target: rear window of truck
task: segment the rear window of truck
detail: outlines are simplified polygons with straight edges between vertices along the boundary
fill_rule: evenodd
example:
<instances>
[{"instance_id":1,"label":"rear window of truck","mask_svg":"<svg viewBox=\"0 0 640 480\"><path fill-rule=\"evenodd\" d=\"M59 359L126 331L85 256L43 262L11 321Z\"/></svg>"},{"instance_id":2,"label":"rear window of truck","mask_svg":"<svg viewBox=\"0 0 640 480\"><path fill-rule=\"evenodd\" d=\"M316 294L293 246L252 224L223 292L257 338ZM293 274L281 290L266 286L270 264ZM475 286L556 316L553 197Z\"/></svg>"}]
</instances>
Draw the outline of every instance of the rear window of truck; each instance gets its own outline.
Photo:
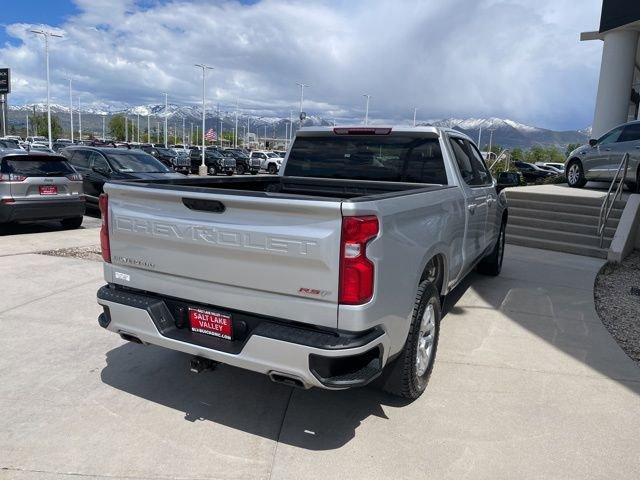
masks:
<instances>
[{"instance_id":1,"label":"rear window of truck","mask_svg":"<svg viewBox=\"0 0 640 480\"><path fill-rule=\"evenodd\" d=\"M335 136L298 137L293 144L286 166L285 175L292 176L419 183L440 184L447 185L447 180L445 166L438 138L418 138L406 135L372 136Z\"/></svg>"},{"instance_id":2,"label":"rear window of truck","mask_svg":"<svg viewBox=\"0 0 640 480\"><path fill-rule=\"evenodd\" d=\"M27 177L38 176L56 176L74 174L75 171L66 160L54 157L50 158L34 159L26 156L24 157L4 158L0 166L0 171L5 174L19 174Z\"/></svg>"}]
</instances>

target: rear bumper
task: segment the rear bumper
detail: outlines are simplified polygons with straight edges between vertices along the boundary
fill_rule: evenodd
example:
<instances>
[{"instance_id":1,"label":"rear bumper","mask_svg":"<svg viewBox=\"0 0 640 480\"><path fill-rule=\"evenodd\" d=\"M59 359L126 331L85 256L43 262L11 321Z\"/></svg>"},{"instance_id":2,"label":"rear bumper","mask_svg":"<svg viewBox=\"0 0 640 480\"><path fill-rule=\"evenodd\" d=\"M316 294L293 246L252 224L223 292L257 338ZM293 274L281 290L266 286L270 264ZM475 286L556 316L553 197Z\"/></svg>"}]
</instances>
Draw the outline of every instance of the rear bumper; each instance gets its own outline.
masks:
<instances>
[{"instance_id":1,"label":"rear bumper","mask_svg":"<svg viewBox=\"0 0 640 480\"><path fill-rule=\"evenodd\" d=\"M296 379L306 388L315 387L330 389L341 389L366 385L381 374L389 349L389 339L382 327L359 333L323 331L238 312L230 312L233 318L234 336L239 332L232 342L192 332L180 316L186 302L151 294L105 286L98 291L98 303L105 308L98 320L102 327L130 339L134 337L143 343L156 345L272 376L283 376ZM216 307L205 306L205 308L220 309Z\"/></svg>"},{"instance_id":2,"label":"rear bumper","mask_svg":"<svg viewBox=\"0 0 640 480\"><path fill-rule=\"evenodd\" d=\"M77 197L72 199L56 200L39 200L35 201L25 200L17 200L11 203L0 203L0 223L16 221L44 220L70 218L84 215L86 206L85 197Z\"/></svg>"}]
</instances>

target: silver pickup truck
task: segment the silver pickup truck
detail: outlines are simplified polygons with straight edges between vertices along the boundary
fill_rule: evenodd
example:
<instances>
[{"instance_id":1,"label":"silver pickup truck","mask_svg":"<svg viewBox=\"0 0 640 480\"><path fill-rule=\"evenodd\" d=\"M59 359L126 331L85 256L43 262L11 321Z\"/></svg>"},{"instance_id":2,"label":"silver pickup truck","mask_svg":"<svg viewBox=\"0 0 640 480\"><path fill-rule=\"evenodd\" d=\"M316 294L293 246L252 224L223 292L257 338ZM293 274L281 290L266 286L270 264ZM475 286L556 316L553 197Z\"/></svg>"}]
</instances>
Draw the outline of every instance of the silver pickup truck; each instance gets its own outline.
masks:
<instances>
[{"instance_id":1,"label":"silver pickup truck","mask_svg":"<svg viewBox=\"0 0 640 480\"><path fill-rule=\"evenodd\" d=\"M180 179L107 183L100 201L103 218L101 241L106 285L97 292L98 301L105 309L98 319L101 326L133 342L158 345L192 355L191 366L194 372L222 363L266 374L274 381L305 388L341 389L375 383L394 394L415 399L425 390L434 362L438 339L442 299L475 267L485 274L498 275L501 268L507 218L506 199L499 191L513 178L506 174L504 185L496 184L472 140L457 131L430 127L302 128L297 134L278 176Z\"/></svg>"}]
</instances>

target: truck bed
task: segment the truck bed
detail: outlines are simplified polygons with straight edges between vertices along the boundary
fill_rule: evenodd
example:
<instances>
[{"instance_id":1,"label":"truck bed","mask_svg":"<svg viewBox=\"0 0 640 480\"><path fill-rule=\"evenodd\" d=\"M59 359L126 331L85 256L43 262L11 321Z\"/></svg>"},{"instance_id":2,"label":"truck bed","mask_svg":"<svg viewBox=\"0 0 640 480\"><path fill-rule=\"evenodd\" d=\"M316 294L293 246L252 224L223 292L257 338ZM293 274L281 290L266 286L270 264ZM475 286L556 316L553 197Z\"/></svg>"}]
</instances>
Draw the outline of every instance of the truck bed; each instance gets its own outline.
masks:
<instances>
[{"instance_id":1,"label":"truck bed","mask_svg":"<svg viewBox=\"0 0 640 480\"><path fill-rule=\"evenodd\" d=\"M120 183L135 184L135 186L166 190L178 190L182 192L232 194L261 197L280 198L298 198L311 197L315 200L337 201L335 200L368 201L374 198L386 198L413 193L419 193L447 188L447 186L416 183L385 182L365 180L353 180L271 176L260 176L258 177L187 177L183 179L145 180L140 181L134 180L113 183Z\"/></svg>"}]
</instances>

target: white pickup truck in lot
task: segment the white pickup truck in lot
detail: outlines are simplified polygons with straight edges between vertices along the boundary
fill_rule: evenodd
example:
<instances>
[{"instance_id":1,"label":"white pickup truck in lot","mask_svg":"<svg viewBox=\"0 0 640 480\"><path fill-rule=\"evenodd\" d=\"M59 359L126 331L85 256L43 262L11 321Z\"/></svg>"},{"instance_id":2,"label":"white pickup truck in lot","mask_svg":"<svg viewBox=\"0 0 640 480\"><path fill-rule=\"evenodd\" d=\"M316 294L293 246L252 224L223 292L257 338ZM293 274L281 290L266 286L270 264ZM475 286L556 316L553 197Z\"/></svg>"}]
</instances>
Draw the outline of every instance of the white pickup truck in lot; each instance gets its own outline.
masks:
<instances>
[{"instance_id":1,"label":"white pickup truck in lot","mask_svg":"<svg viewBox=\"0 0 640 480\"><path fill-rule=\"evenodd\" d=\"M191 354L193 371L222 363L266 374L274 381L296 386L340 389L365 385L374 381L393 394L415 399L425 390L435 359L441 314L441 300L473 269L496 276L501 270L508 209L501 187L514 185L518 178L505 174L503 186L493 180L476 146L468 137L454 130L425 127L348 127L340 128L304 128L299 131L278 176L179 179L106 183L100 202L103 218L101 240L106 284L96 294L105 311L98 317L101 326L133 342L157 345Z\"/></svg>"}]
</instances>

